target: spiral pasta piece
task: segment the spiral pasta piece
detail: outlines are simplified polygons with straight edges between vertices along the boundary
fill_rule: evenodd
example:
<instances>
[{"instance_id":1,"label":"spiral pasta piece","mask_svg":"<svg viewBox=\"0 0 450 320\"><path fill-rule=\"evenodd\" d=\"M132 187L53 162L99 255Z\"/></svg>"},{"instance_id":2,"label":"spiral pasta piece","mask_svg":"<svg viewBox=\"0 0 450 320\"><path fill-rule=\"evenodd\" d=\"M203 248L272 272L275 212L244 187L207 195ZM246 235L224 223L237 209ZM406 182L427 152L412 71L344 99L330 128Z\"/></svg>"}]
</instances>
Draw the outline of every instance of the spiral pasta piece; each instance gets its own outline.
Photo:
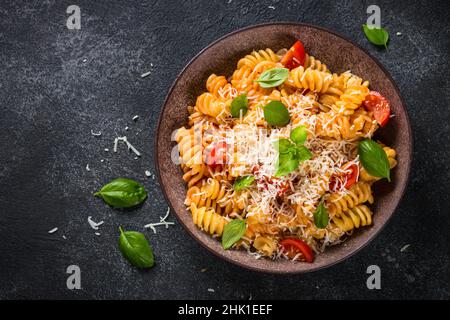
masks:
<instances>
[{"instance_id":1,"label":"spiral pasta piece","mask_svg":"<svg viewBox=\"0 0 450 320\"><path fill-rule=\"evenodd\" d=\"M336 113L340 113L345 115L349 115L354 113L356 109L360 107L365 98L369 92L369 90L367 87L360 85L355 85L347 88L344 93L340 96L339 100L331 107Z\"/></svg>"},{"instance_id":2,"label":"spiral pasta piece","mask_svg":"<svg viewBox=\"0 0 450 320\"><path fill-rule=\"evenodd\" d=\"M329 72L328 67L323 63L319 60L317 59L313 56L306 54L305 57L305 68L308 68L316 70L323 72Z\"/></svg>"},{"instance_id":3,"label":"spiral pasta piece","mask_svg":"<svg viewBox=\"0 0 450 320\"><path fill-rule=\"evenodd\" d=\"M228 222L224 217L214 212L214 210L203 207L198 208L193 202L190 206L190 208L194 224L202 230L212 235L222 236L224 227Z\"/></svg>"},{"instance_id":4,"label":"spiral pasta piece","mask_svg":"<svg viewBox=\"0 0 450 320\"><path fill-rule=\"evenodd\" d=\"M277 244L276 240L268 236L257 236L253 242L253 247L259 252L268 257L272 257L274 253L277 248Z\"/></svg>"},{"instance_id":5,"label":"spiral pasta piece","mask_svg":"<svg viewBox=\"0 0 450 320\"><path fill-rule=\"evenodd\" d=\"M335 216L331 219L332 223L338 227L338 228L344 232L348 232L361 227L371 225L372 223L372 218L373 212L365 205L362 204L355 207L349 209L337 216Z\"/></svg>"},{"instance_id":6,"label":"spiral pasta piece","mask_svg":"<svg viewBox=\"0 0 450 320\"><path fill-rule=\"evenodd\" d=\"M256 65L262 61L277 62L280 60L280 56L279 56L270 49L268 47L266 50L262 50L254 51L238 61L237 68L239 69L245 66L251 69L255 68Z\"/></svg>"},{"instance_id":7,"label":"spiral pasta piece","mask_svg":"<svg viewBox=\"0 0 450 320\"><path fill-rule=\"evenodd\" d=\"M229 113L229 106L231 102L226 101L222 101L210 93L202 93L197 99L196 104L196 108L202 113L216 118L225 113L225 114Z\"/></svg>"},{"instance_id":8,"label":"spiral pasta piece","mask_svg":"<svg viewBox=\"0 0 450 320\"><path fill-rule=\"evenodd\" d=\"M360 181L352 186L348 191L348 193L343 195L340 193L335 193L331 194L326 201L328 208L329 213L333 216L337 215L338 216L343 212L356 206L367 201L370 203L373 203L373 199L372 192L370 185L366 182Z\"/></svg>"},{"instance_id":9,"label":"spiral pasta piece","mask_svg":"<svg viewBox=\"0 0 450 320\"><path fill-rule=\"evenodd\" d=\"M315 92L323 93L327 91L332 81L332 75L328 73L308 68L308 70L301 66L291 70L289 77L289 83L298 88L308 89Z\"/></svg>"}]
</instances>

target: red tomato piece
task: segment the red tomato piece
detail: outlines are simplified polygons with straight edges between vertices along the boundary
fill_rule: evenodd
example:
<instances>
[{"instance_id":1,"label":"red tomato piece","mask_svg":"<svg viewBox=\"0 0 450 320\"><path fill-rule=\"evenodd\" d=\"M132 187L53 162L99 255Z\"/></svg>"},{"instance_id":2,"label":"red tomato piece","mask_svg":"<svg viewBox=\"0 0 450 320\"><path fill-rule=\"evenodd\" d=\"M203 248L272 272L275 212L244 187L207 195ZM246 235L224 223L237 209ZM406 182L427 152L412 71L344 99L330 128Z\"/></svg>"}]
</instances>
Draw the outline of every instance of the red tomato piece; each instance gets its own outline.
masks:
<instances>
[{"instance_id":1,"label":"red tomato piece","mask_svg":"<svg viewBox=\"0 0 450 320\"><path fill-rule=\"evenodd\" d=\"M212 168L214 169L216 166L221 165L226 163L227 159L226 151L227 149L227 144L224 142L220 142L216 144L215 145L215 146L211 148L209 152L206 156L206 164Z\"/></svg>"},{"instance_id":2,"label":"red tomato piece","mask_svg":"<svg viewBox=\"0 0 450 320\"><path fill-rule=\"evenodd\" d=\"M346 168L344 169L349 172L343 176L332 176L330 179L329 185L329 189L335 191L340 190L343 183L345 182L344 186L347 190L348 189L354 184L358 181L359 172L359 168L357 164L352 164Z\"/></svg>"},{"instance_id":3,"label":"red tomato piece","mask_svg":"<svg viewBox=\"0 0 450 320\"><path fill-rule=\"evenodd\" d=\"M290 70L291 70L299 66L303 66L305 62L305 49L301 41L297 40L294 44L286 53L282 58L280 63L284 65L284 66Z\"/></svg>"},{"instance_id":4,"label":"red tomato piece","mask_svg":"<svg viewBox=\"0 0 450 320\"><path fill-rule=\"evenodd\" d=\"M386 125L390 117L390 104L388 100L377 91L370 91L363 102L364 108L369 111L373 111L374 117L377 122L382 126Z\"/></svg>"},{"instance_id":5,"label":"red tomato piece","mask_svg":"<svg viewBox=\"0 0 450 320\"><path fill-rule=\"evenodd\" d=\"M291 237L283 239L280 243L284 250L291 254L291 255L294 254L301 253L307 262L312 263L314 259L314 254L310 247L303 241L297 238L296 238Z\"/></svg>"}]
</instances>

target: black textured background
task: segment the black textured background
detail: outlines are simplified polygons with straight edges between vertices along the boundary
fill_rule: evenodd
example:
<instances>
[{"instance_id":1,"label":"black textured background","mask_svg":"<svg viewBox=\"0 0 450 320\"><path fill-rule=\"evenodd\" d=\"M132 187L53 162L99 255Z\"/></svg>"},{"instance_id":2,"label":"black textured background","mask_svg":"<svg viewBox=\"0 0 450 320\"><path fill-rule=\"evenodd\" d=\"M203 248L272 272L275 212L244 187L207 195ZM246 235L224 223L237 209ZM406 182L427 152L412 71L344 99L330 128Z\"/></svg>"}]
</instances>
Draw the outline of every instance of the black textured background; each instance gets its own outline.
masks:
<instances>
[{"instance_id":1,"label":"black textured background","mask_svg":"<svg viewBox=\"0 0 450 320\"><path fill-rule=\"evenodd\" d=\"M204 1L7 1L1 0L0 8L0 298L142 298L146 299L203 298L437 298L450 298L449 275L449 105L449 6L447 1L240 1L236 0ZM395 216L379 237L357 255L338 265L312 274L296 276L278 276L254 273L219 260L191 239L178 223L169 229L159 228L157 235L143 229L143 224L158 221L168 207L155 179L144 177L145 169L155 173L153 150L156 122L166 92L180 70L199 50L220 36L245 26L269 21L296 21L310 23L331 29L351 39L372 53L389 70L399 87L407 105L415 137L415 159L409 186ZM149 198L140 209L128 212L114 211L92 196L92 192L109 180L119 176L133 177L143 182L149 191ZM149 271L139 271L125 262L117 248L118 225L145 232L153 246L157 265ZM390 31L391 39L388 51L375 48L364 37L360 26L367 18L366 7L374 2L382 8L382 25ZM112 149L113 138L124 134L144 154L138 161L121 146L119 153L105 152L104 148ZM382 273L382 290L369 291L366 287L366 267L372 264L380 265ZM82 290L66 289L66 267L72 263L81 267ZM66 8L72 4L80 5L82 15L81 30L67 30L66 25ZM88 216L105 221L97 237L87 223ZM100 137L91 136L91 130L103 132ZM55 234L47 234L54 226L60 228ZM151 75L143 79L139 75L150 70ZM404 252L399 251L406 244L412 245ZM141 116L135 124L131 119L135 115Z\"/></svg>"}]
</instances>

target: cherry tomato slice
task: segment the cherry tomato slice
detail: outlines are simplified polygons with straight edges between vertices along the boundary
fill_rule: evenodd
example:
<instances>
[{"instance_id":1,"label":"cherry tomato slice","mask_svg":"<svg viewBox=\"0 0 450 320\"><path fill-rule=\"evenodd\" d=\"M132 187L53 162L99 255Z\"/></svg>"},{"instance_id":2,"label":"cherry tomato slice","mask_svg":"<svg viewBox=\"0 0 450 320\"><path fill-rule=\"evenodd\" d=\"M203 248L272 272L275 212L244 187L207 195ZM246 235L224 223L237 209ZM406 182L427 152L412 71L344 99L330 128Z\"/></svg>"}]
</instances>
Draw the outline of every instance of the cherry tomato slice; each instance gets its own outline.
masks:
<instances>
[{"instance_id":1,"label":"cherry tomato slice","mask_svg":"<svg viewBox=\"0 0 450 320\"><path fill-rule=\"evenodd\" d=\"M352 164L345 170L349 170L350 171L346 176L346 182L344 187L347 189L349 189L352 185L356 183L358 178L359 173L359 169L357 165L356 164Z\"/></svg>"},{"instance_id":2,"label":"cherry tomato slice","mask_svg":"<svg viewBox=\"0 0 450 320\"><path fill-rule=\"evenodd\" d=\"M329 189L333 191L336 191L340 189L343 183L344 180L345 182L344 188L348 189L354 184L357 182L359 173L359 169L358 165L354 164L352 164L346 168L344 169L349 172L339 179L338 177L334 176L333 175L330 179L329 185Z\"/></svg>"},{"instance_id":3,"label":"cherry tomato slice","mask_svg":"<svg viewBox=\"0 0 450 320\"><path fill-rule=\"evenodd\" d=\"M297 238L289 237L291 238L286 238L281 241L281 246L287 251L295 250L300 253L302 253L303 256L307 262L312 263L314 259L314 254L310 247L303 241Z\"/></svg>"},{"instance_id":4,"label":"cherry tomato slice","mask_svg":"<svg viewBox=\"0 0 450 320\"><path fill-rule=\"evenodd\" d=\"M305 49L301 41L297 40L294 44L286 53L282 58L280 63L290 70L295 68L299 66L303 66L305 62Z\"/></svg>"},{"instance_id":5,"label":"cherry tomato slice","mask_svg":"<svg viewBox=\"0 0 450 320\"><path fill-rule=\"evenodd\" d=\"M227 157L226 153L227 145L225 142L219 142L213 147L211 149L207 155L205 160L207 165L214 169L216 166L221 165L226 163Z\"/></svg>"},{"instance_id":6,"label":"cherry tomato slice","mask_svg":"<svg viewBox=\"0 0 450 320\"><path fill-rule=\"evenodd\" d=\"M369 111L373 111L375 120L382 126L386 125L389 119L390 115L390 103L386 98L376 91L370 91L363 102L364 108Z\"/></svg>"}]
</instances>

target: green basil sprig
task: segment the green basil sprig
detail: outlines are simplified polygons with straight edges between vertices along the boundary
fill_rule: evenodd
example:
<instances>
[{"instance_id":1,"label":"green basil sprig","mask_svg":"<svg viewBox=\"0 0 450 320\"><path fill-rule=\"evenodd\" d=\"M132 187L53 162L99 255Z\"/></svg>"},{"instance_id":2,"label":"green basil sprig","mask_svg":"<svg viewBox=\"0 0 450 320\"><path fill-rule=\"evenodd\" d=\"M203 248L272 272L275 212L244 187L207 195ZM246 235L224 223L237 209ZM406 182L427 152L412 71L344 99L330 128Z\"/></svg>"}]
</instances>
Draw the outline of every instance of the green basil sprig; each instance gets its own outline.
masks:
<instances>
[{"instance_id":1,"label":"green basil sprig","mask_svg":"<svg viewBox=\"0 0 450 320\"><path fill-rule=\"evenodd\" d=\"M153 254L152 249L144 235L142 233L134 231L125 231L119 226L120 233L119 242L119 247L124 257L133 265L139 268L151 268L154 264L154 258Z\"/></svg>"},{"instance_id":2,"label":"green basil sprig","mask_svg":"<svg viewBox=\"0 0 450 320\"><path fill-rule=\"evenodd\" d=\"M290 119L290 115L289 112L284 104L279 101L270 101L264 108L264 117L268 124L276 126L283 126L289 123Z\"/></svg>"},{"instance_id":3,"label":"green basil sprig","mask_svg":"<svg viewBox=\"0 0 450 320\"><path fill-rule=\"evenodd\" d=\"M269 88L278 86L284 83L289 76L289 70L286 68L272 68L274 69L269 69L261 73L260 77L256 80L262 88Z\"/></svg>"},{"instance_id":4,"label":"green basil sprig","mask_svg":"<svg viewBox=\"0 0 450 320\"><path fill-rule=\"evenodd\" d=\"M133 207L143 202L147 197L147 192L144 187L138 182L134 180L126 178L118 178L113 180L101 188L101 190L93 194L102 198L108 204L114 207L119 208L124 208Z\"/></svg>"},{"instance_id":5,"label":"green basil sprig","mask_svg":"<svg viewBox=\"0 0 450 320\"><path fill-rule=\"evenodd\" d=\"M234 183L233 187L235 191L239 191L246 188L252 184L254 182L255 178L253 175L245 175L247 176L242 176L237 178Z\"/></svg>"},{"instance_id":6,"label":"green basil sprig","mask_svg":"<svg viewBox=\"0 0 450 320\"><path fill-rule=\"evenodd\" d=\"M244 93L234 98L231 103L231 107L230 111L233 118L238 118L242 115L243 116L247 113L248 109L248 99L246 94Z\"/></svg>"},{"instance_id":7,"label":"green basil sprig","mask_svg":"<svg viewBox=\"0 0 450 320\"><path fill-rule=\"evenodd\" d=\"M322 229L326 227L328 224L329 220L329 216L326 208L322 199L320 203L316 209L313 216L314 216L314 222L317 227Z\"/></svg>"},{"instance_id":8,"label":"green basil sprig","mask_svg":"<svg viewBox=\"0 0 450 320\"><path fill-rule=\"evenodd\" d=\"M306 126L300 126L291 131L290 138L291 140L284 138L274 142L274 146L278 151L279 155L276 164L276 169L275 176L278 177L286 175L298 168L300 162L308 160L312 158L312 152L303 145L306 140L307 134Z\"/></svg>"},{"instance_id":9,"label":"green basil sprig","mask_svg":"<svg viewBox=\"0 0 450 320\"><path fill-rule=\"evenodd\" d=\"M371 28L365 24L362 26L366 37L370 42L374 44L380 46L384 46L387 50L387 43L389 39L389 34L385 29L381 28L377 28L373 27Z\"/></svg>"},{"instance_id":10,"label":"green basil sprig","mask_svg":"<svg viewBox=\"0 0 450 320\"><path fill-rule=\"evenodd\" d=\"M231 248L231 246L241 239L241 238L244 234L246 230L246 221L244 220L239 219L235 219L226 224L223 231L222 240L222 246L225 250Z\"/></svg>"},{"instance_id":11,"label":"green basil sprig","mask_svg":"<svg viewBox=\"0 0 450 320\"><path fill-rule=\"evenodd\" d=\"M360 161L367 172L371 175L377 177L385 178L390 182L390 168L388 159L386 153L380 145L374 141L369 139L365 139L360 141L358 145L358 153Z\"/></svg>"}]
</instances>

